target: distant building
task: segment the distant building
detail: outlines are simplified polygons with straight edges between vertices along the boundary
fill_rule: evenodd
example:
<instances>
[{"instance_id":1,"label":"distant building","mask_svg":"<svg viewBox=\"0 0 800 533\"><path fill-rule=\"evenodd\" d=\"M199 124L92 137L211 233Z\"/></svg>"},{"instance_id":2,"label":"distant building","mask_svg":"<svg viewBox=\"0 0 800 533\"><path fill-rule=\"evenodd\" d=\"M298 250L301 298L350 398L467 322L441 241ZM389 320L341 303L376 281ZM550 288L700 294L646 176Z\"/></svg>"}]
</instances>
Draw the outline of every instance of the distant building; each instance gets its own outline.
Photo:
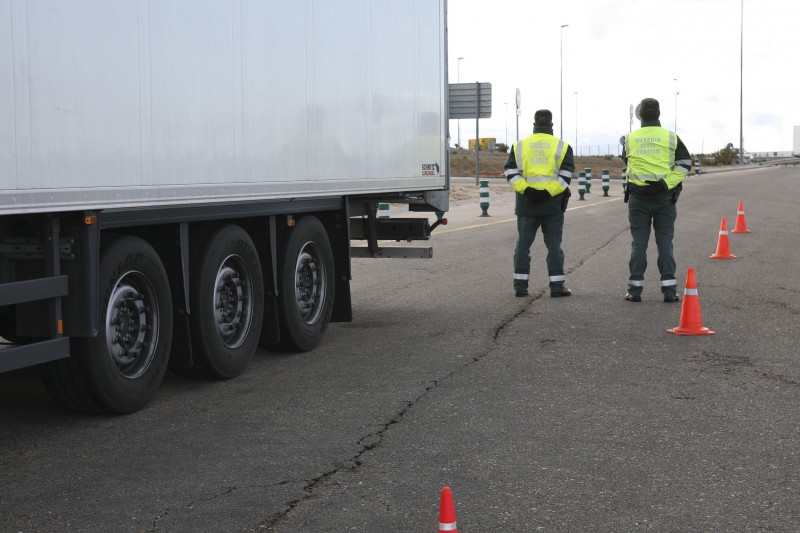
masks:
<instances>
[{"instance_id":1,"label":"distant building","mask_svg":"<svg viewBox=\"0 0 800 533\"><path fill-rule=\"evenodd\" d=\"M774 158L781 158L792 157L793 153L792 151L774 151L770 152L754 152L750 155L757 160L760 160Z\"/></svg>"},{"instance_id":2,"label":"distant building","mask_svg":"<svg viewBox=\"0 0 800 533\"><path fill-rule=\"evenodd\" d=\"M496 138L480 138L479 141L480 151L489 151L493 152L496 151ZM476 143L475 144L475 139L469 139L469 150L474 152Z\"/></svg>"},{"instance_id":3,"label":"distant building","mask_svg":"<svg viewBox=\"0 0 800 533\"><path fill-rule=\"evenodd\" d=\"M793 151L792 149L793 154L800 155L800 126L794 126L794 130Z\"/></svg>"}]
</instances>

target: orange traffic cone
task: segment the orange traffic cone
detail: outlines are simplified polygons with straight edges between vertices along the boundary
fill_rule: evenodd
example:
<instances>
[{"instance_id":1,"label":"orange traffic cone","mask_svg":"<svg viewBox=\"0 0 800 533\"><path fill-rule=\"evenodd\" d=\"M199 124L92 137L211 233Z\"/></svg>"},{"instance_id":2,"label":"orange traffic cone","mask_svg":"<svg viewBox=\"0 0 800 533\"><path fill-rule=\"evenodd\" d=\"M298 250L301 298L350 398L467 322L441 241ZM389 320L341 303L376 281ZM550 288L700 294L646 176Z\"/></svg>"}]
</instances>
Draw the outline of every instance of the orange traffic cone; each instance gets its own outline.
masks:
<instances>
[{"instance_id":1,"label":"orange traffic cone","mask_svg":"<svg viewBox=\"0 0 800 533\"><path fill-rule=\"evenodd\" d=\"M690 336L695 335L710 335L716 333L702 326L702 320L699 302L698 292L696 286L695 272L693 268L689 268L688 271L681 311L679 326L666 331L674 334Z\"/></svg>"},{"instance_id":2,"label":"orange traffic cone","mask_svg":"<svg viewBox=\"0 0 800 533\"><path fill-rule=\"evenodd\" d=\"M735 225L735 227L732 231L732 233L750 233L746 226L745 215L744 209L742 200L739 203Z\"/></svg>"},{"instance_id":3,"label":"orange traffic cone","mask_svg":"<svg viewBox=\"0 0 800 533\"><path fill-rule=\"evenodd\" d=\"M710 258L725 259L729 259L736 258L736 256L731 254L730 249L728 232L725 218L723 216L721 223L719 234L718 243L716 251Z\"/></svg>"},{"instance_id":4,"label":"orange traffic cone","mask_svg":"<svg viewBox=\"0 0 800 533\"><path fill-rule=\"evenodd\" d=\"M441 492L440 500L439 523L439 533L448 532L457 532L457 526L452 493L450 488L446 485Z\"/></svg>"}]
</instances>

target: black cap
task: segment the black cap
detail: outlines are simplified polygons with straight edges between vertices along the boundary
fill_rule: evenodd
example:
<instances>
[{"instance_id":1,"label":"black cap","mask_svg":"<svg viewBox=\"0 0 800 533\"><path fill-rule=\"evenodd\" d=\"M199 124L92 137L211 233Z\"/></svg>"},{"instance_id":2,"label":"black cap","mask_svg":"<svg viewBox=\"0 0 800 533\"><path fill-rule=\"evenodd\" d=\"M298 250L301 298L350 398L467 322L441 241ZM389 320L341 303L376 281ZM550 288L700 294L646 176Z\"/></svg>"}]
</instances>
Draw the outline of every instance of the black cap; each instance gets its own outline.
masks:
<instances>
[{"instance_id":1,"label":"black cap","mask_svg":"<svg viewBox=\"0 0 800 533\"><path fill-rule=\"evenodd\" d=\"M640 105L639 114L642 120L657 120L660 116L660 108L659 103L656 99L650 98L646 98L641 101Z\"/></svg>"},{"instance_id":2,"label":"black cap","mask_svg":"<svg viewBox=\"0 0 800 533\"><path fill-rule=\"evenodd\" d=\"M552 112L546 109L536 110L534 117L534 126L550 126L552 123Z\"/></svg>"}]
</instances>

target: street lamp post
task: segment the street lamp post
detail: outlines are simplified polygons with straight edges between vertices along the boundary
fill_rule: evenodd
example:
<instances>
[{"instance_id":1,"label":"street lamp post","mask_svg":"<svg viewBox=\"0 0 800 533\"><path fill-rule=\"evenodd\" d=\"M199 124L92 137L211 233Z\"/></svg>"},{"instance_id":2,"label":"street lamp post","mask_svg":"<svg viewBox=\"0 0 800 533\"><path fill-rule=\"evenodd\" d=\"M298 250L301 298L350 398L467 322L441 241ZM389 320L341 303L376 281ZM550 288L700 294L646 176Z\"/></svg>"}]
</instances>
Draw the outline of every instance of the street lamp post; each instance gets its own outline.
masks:
<instances>
[{"instance_id":1,"label":"street lamp post","mask_svg":"<svg viewBox=\"0 0 800 533\"><path fill-rule=\"evenodd\" d=\"M507 148L508 144L508 128L507 113L508 107L507 109L508 103L504 101L505 109L505 138L504 143Z\"/></svg>"},{"instance_id":2,"label":"street lamp post","mask_svg":"<svg viewBox=\"0 0 800 533\"><path fill-rule=\"evenodd\" d=\"M458 57L457 62L457 83L460 83L460 61L464 59L464 57ZM459 150L461 148L460 133L460 119L457 120L458 136L458 146Z\"/></svg>"},{"instance_id":3,"label":"street lamp post","mask_svg":"<svg viewBox=\"0 0 800 533\"><path fill-rule=\"evenodd\" d=\"M516 103L515 101L516 107L515 111L516 119L516 141L514 142L519 142L519 118L521 114L521 93L518 87L516 90Z\"/></svg>"},{"instance_id":4,"label":"street lamp post","mask_svg":"<svg viewBox=\"0 0 800 533\"><path fill-rule=\"evenodd\" d=\"M560 110L559 114L560 122L560 137L564 138L563 137L563 28L568 27L566 24L561 26L560 51Z\"/></svg>"},{"instance_id":5,"label":"street lamp post","mask_svg":"<svg viewBox=\"0 0 800 533\"><path fill-rule=\"evenodd\" d=\"M743 0L741 0L740 36L740 143L739 158L740 164L744 164L743 143Z\"/></svg>"},{"instance_id":6,"label":"street lamp post","mask_svg":"<svg viewBox=\"0 0 800 533\"><path fill-rule=\"evenodd\" d=\"M672 80L676 81L675 82L675 109L674 128L673 130L677 136L677 120L678 98L679 93L678 88L678 79L676 78Z\"/></svg>"},{"instance_id":7,"label":"street lamp post","mask_svg":"<svg viewBox=\"0 0 800 533\"><path fill-rule=\"evenodd\" d=\"M575 152L574 154L577 158L578 154L578 92L574 92L575 96Z\"/></svg>"}]
</instances>

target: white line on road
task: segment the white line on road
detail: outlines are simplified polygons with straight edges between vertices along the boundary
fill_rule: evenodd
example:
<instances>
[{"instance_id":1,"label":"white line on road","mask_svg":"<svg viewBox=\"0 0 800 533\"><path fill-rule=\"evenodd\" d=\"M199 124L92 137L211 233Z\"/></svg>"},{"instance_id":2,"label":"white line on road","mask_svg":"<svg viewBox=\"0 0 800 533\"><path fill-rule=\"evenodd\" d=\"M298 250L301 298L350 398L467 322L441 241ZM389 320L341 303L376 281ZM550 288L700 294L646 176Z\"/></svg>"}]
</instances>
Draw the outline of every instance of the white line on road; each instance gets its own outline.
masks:
<instances>
[{"instance_id":1,"label":"white line on road","mask_svg":"<svg viewBox=\"0 0 800 533\"><path fill-rule=\"evenodd\" d=\"M516 221L516 217L496 221L456 228L440 230L432 234L432 236L461 231L485 227ZM617 197L610 199L589 204L570 207L566 211L571 211L599 205L610 202L620 200L622 197Z\"/></svg>"}]
</instances>

